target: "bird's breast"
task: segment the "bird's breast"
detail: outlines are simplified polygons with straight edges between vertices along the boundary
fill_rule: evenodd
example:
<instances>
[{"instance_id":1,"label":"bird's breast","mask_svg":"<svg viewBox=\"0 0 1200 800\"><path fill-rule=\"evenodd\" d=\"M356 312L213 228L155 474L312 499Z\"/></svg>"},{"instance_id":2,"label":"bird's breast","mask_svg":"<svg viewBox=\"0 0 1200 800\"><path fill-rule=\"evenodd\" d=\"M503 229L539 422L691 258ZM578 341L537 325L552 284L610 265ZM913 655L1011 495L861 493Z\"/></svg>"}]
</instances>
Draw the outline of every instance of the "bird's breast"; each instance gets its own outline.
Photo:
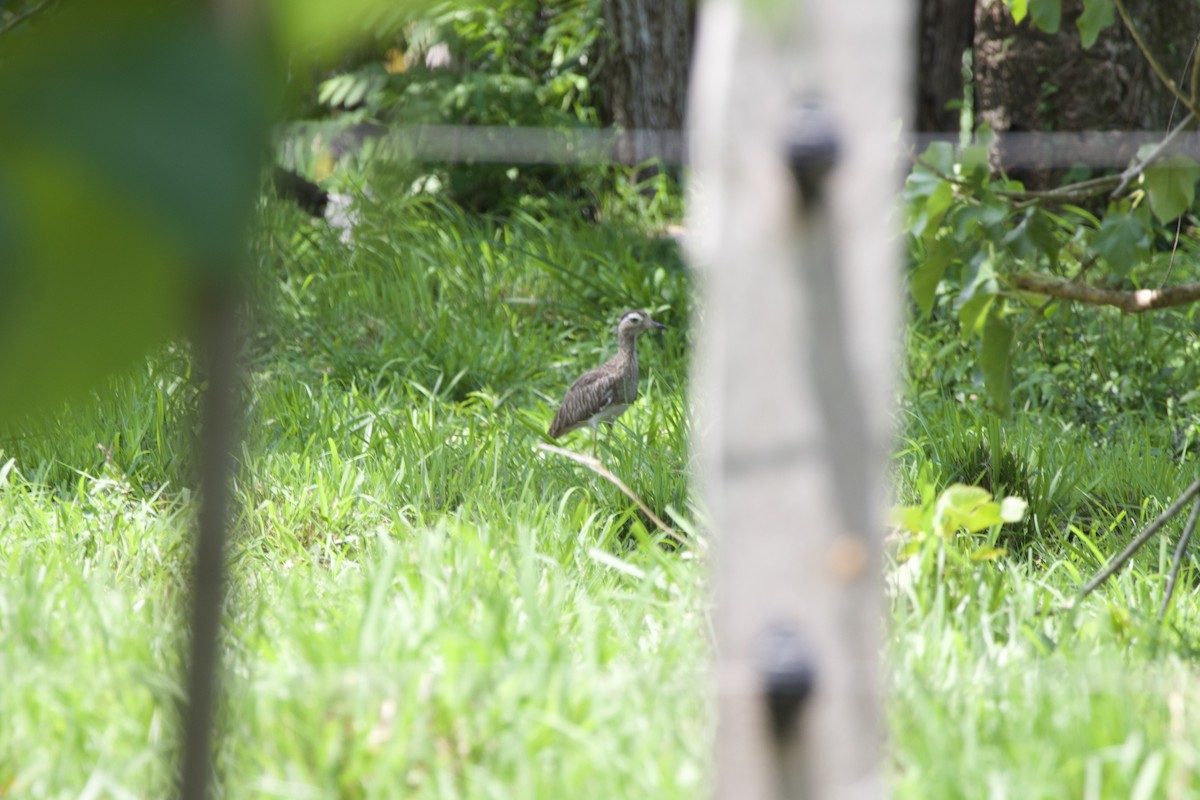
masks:
<instances>
[{"instance_id":1,"label":"bird's breast","mask_svg":"<svg viewBox=\"0 0 1200 800\"><path fill-rule=\"evenodd\" d=\"M629 403L613 403L608 406L598 413L594 419L605 422L612 422L627 410Z\"/></svg>"}]
</instances>

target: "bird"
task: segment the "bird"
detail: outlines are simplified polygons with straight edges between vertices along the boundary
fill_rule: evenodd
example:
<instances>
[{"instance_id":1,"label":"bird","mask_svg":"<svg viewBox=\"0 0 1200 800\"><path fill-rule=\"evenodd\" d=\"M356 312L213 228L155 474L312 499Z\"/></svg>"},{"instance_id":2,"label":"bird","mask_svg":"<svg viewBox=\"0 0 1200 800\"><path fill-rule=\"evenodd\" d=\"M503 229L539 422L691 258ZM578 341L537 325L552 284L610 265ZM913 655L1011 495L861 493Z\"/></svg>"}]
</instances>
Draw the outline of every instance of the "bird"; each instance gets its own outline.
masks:
<instances>
[{"instance_id":1,"label":"bird","mask_svg":"<svg viewBox=\"0 0 1200 800\"><path fill-rule=\"evenodd\" d=\"M588 424L593 430L593 457L596 453L599 423L604 422L610 426L636 399L638 394L638 370L636 343L638 336L648 330L667 327L655 321L643 310L629 310L622 315L617 327L618 353L604 364L584 373L570 385L547 431L548 436L553 440Z\"/></svg>"}]
</instances>

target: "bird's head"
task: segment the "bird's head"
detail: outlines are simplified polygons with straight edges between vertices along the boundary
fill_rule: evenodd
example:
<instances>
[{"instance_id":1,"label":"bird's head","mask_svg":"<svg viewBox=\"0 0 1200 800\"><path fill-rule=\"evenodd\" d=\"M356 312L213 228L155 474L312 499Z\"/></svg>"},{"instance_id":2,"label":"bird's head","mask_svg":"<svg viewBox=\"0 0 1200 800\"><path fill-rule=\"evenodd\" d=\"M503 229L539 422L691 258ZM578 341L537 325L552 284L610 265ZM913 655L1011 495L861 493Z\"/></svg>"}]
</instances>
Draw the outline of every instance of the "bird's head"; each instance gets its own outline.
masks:
<instances>
[{"instance_id":1,"label":"bird's head","mask_svg":"<svg viewBox=\"0 0 1200 800\"><path fill-rule=\"evenodd\" d=\"M636 336L647 330L664 328L667 327L653 320L648 313L642 310L631 310L623 313L618 326L619 335L632 335Z\"/></svg>"}]
</instances>

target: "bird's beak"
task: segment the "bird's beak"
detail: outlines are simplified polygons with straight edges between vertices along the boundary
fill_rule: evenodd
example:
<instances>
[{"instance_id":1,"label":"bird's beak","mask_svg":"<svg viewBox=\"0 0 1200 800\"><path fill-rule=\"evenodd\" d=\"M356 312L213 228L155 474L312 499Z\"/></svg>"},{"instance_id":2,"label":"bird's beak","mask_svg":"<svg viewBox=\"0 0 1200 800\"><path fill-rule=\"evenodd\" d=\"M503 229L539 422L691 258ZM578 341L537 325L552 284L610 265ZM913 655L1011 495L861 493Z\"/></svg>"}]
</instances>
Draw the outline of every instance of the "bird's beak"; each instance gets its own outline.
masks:
<instances>
[{"instance_id":1,"label":"bird's beak","mask_svg":"<svg viewBox=\"0 0 1200 800\"><path fill-rule=\"evenodd\" d=\"M650 323L651 327L657 329L666 329L667 326L664 325L655 321L651 320Z\"/></svg>"}]
</instances>

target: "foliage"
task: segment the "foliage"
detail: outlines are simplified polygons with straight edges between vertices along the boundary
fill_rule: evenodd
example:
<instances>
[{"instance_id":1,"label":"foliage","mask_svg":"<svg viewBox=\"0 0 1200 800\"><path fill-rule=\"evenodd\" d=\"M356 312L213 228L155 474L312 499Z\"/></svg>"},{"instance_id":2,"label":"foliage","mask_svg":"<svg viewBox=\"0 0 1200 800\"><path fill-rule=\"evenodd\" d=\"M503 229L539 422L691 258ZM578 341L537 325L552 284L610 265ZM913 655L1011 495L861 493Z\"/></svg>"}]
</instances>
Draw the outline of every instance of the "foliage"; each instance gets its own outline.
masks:
<instances>
[{"instance_id":1,"label":"foliage","mask_svg":"<svg viewBox=\"0 0 1200 800\"><path fill-rule=\"evenodd\" d=\"M184 330L197 288L205 282L234 280L260 177L261 155L285 60L297 73L382 14L394 13L393 4L370 0L340 3L276 2L263 7L262 31L221 29L188 6L137 0L60 4L44 0L3 10L0 27L0 255L0 421L93 387L110 371L136 363L147 350ZM231 27L249 19L220 21Z\"/></svg>"},{"instance_id":2,"label":"foliage","mask_svg":"<svg viewBox=\"0 0 1200 800\"><path fill-rule=\"evenodd\" d=\"M902 554L913 555L924 541L930 537L943 540L960 532L974 534L996 528L1005 523L1017 523L1023 518L1027 504L1020 497L1010 496L998 501L994 500L991 492L979 487L956 483L937 494L932 484L926 481L921 484L921 504L901 507L894 510L893 522L899 530L912 534L909 545L902 549ZM971 556L974 560L990 559L1003 555L1004 551L993 546L972 551Z\"/></svg>"},{"instance_id":3,"label":"foliage","mask_svg":"<svg viewBox=\"0 0 1200 800\"><path fill-rule=\"evenodd\" d=\"M239 257L241 238L258 181L259 155L264 130L262 80L245 80L252 70L243 54L169 6L109 0L75 5L43 21L36 30L4 33L5 55L0 65L0 310L0 419L32 409L98 381L104 374L139 357L150 343L180 331L191 288Z\"/></svg>"},{"instance_id":4,"label":"foliage","mask_svg":"<svg viewBox=\"0 0 1200 800\"><path fill-rule=\"evenodd\" d=\"M287 138L333 142L332 152L351 151L338 162L328 151L295 159L298 148L289 148L296 167L334 183L358 185L362 180L354 154L368 159L403 158L381 142L370 142L360 153L354 143L354 126L483 125L510 128L516 137L526 128L566 130L598 127L600 120L597 75L603 61L601 7L599 0L506 0L498 3L443 3L399 17L373 31L373 42L355 62L336 69L320 83L316 95L324 108L311 121L289 125ZM466 207L478 210L505 209L529 196L572 196L593 202L616 183L612 167L473 162L442 162L411 167L410 181L428 191L443 192Z\"/></svg>"},{"instance_id":5,"label":"foliage","mask_svg":"<svg viewBox=\"0 0 1200 800\"><path fill-rule=\"evenodd\" d=\"M922 536L893 537L887 583L891 604L887 658L893 794L898 797L1189 796L1197 792L1189 744L1197 729L1177 712L1180 704L1194 701L1199 604L1192 592L1173 607L1164 626L1154 620L1180 520L1099 591L1069 612L1061 611L1093 572L1184 489L1194 470L1181 467L1181 425L1196 412L1180 399L1200 378L1187 353L1198 345L1193 319L1177 314L1131 318L1064 306L1055 325L1043 325L1014 361L1014 396L1026 399L1002 425L975 396L971 352L949 315L935 315L908 330L900 450L893 465L895 492ZM997 496L1018 495L1029 502L1023 522L934 537L931 522L938 498L995 503L964 483L978 483ZM1200 568L1194 550L1188 554L1180 581L1194 587ZM1163 375L1163 364L1177 358L1177 373Z\"/></svg>"},{"instance_id":6,"label":"foliage","mask_svg":"<svg viewBox=\"0 0 1200 800\"><path fill-rule=\"evenodd\" d=\"M1195 114L1196 106L1171 82L1170 87L1191 115L1159 145L1143 147L1126 170L1117 175L1089 176L1087 167L1067 172L1072 182L1050 191L1026 191L1021 182L991 168L987 154L995 139L984 125L967 145L937 142L917 157L903 192L909 208L910 289L921 314L951 314L957 317L964 340L976 343L978 364L992 410L1005 417L1012 406L1014 358L1023 336L1060 317L1063 304L1071 300L1115 304L1126 310L1144 310L1155 295L1133 291L1195 281L1196 218L1192 213L1200 165L1167 146ZM1116 11L1131 25L1120 0L1085 0L1077 25L1085 47L1091 47L1102 29L1114 23ZM1057 32L1062 18L1061 0L1006 0L1016 22L1029 21L1047 34ZM1131 26L1134 38L1157 75L1162 70Z\"/></svg>"}]
</instances>

